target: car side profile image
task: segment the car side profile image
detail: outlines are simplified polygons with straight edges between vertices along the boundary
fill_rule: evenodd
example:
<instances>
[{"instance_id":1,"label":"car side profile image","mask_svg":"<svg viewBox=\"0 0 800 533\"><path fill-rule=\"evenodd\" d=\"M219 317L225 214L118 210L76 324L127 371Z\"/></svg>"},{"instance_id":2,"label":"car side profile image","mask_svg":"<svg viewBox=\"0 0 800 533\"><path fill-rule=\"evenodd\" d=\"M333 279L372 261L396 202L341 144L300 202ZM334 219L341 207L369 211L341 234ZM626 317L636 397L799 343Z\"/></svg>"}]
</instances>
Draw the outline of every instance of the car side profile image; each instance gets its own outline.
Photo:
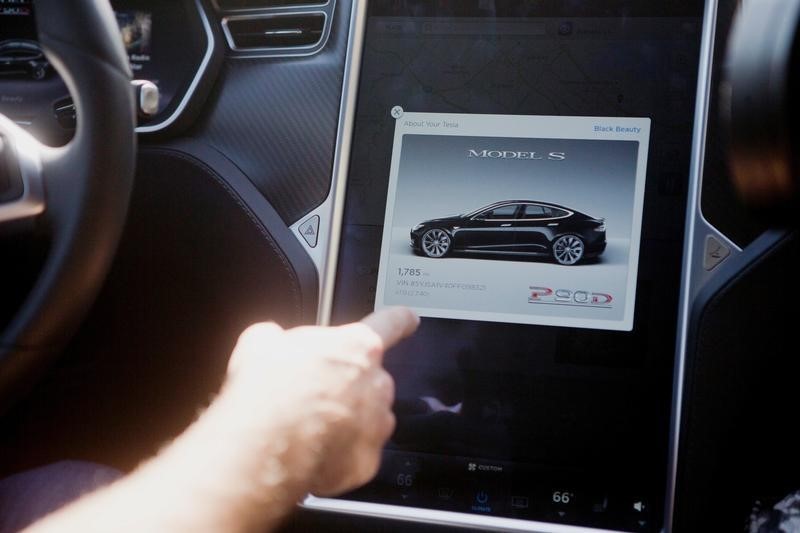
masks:
<instances>
[{"instance_id":1,"label":"car side profile image","mask_svg":"<svg viewBox=\"0 0 800 533\"><path fill-rule=\"evenodd\" d=\"M549 257L561 265L574 265L586 259L597 257L604 252L607 244L605 221L559 205L529 200L509 200L491 204L469 213L450 217L429 220L416 225L411 232L411 245L415 253L431 258L443 258L452 253L491 254L514 256L528 256Z\"/></svg>"}]
</instances>

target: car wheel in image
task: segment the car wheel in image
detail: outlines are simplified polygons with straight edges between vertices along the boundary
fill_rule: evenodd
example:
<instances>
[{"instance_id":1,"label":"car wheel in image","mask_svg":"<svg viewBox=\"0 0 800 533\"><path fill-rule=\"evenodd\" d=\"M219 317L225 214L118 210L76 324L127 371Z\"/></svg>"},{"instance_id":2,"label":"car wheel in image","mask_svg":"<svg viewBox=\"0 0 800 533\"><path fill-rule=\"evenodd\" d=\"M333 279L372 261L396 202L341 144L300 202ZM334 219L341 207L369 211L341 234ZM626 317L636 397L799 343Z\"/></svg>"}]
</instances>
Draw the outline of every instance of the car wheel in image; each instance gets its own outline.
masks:
<instances>
[{"instance_id":1,"label":"car wheel in image","mask_svg":"<svg viewBox=\"0 0 800 533\"><path fill-rule=\"evenodd\" d=\"M564 235L559 237L553 242L552 249L553 258L561 265L574 265L583 259L585 251L585 246L583 240L579 237L575 235Z\"/></svg>"},{"instance_id":2,"label":"car wheel in image","mask_svg":"<svg viewBox=\"0 0 800 533\"><path fill-rule=\"evenodd\" d=\"M452 240L448 233L442 229L437 228L433 228L424 233L421 238L421 248L425 256L432 258L443 258L450 250Z\"/></svg>"}]
</instances>

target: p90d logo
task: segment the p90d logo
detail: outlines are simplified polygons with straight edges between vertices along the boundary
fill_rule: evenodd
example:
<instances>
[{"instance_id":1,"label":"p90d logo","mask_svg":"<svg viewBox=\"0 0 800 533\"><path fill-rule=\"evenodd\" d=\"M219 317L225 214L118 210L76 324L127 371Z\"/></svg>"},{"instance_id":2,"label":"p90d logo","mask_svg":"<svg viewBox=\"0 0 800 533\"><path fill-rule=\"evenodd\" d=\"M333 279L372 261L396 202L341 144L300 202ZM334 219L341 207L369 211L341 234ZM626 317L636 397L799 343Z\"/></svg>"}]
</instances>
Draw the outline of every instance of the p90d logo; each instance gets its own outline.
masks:
<instances>
[{"instance_id":1,"label":"p90d logo","mask_svg":"<svg viewBox=\"0 0 800 533\"><path fill-rule=\"evenodd\" d=\"M559 305L583 307L611 308L614 299L611 294L582 290L556 289L545 287L539 287L531 286L528 300L529 304Z\"/></svg>"}]
</instances>

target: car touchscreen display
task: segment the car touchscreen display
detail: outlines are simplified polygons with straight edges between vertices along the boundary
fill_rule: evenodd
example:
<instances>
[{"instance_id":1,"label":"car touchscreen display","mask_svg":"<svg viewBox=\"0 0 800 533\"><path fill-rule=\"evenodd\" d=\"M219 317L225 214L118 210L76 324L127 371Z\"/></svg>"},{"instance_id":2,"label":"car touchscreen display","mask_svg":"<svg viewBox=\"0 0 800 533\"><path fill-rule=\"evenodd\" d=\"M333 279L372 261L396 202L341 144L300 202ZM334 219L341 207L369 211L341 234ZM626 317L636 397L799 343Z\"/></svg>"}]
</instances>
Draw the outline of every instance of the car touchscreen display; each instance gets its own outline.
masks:
<instances>
[{"instance_id":1,"label":"car touchscreen display","mask_svg":"<svg viewBox=\"0 0 800 533\"><path fill-rule=\"evenodd\" d=\"M664 524L672 395L682 256L703 21L703 2L471 0L373 0L368 3L351 148L344 205L330 313L332 323L346 323L385 306L408 305L423 318L419 333L387 354L386 365L397 382L397 428L385 452L382 469L372 484L343 498L351 510L377 503L412 517L420 509L450 511L484 525L487 518L531 520L626 530L659 530Z\"/></svg>"},{"instance_id":2,"label":"car touchscreen display","mask_svg":"<svg viewBox=\"0 0 800 533\"><path fill-rule=\"evenodd\" d=\"M33 5L32 0L0 0L0 23L2 23L2 33L0 36L0 40L16 38L35 38L35 27L33 15Z\"/></svg>"},{"instance_id":3,"label":"car touchscreen display","mask_svg":"<svg viewBox=\"0 0 800 533\"><path fill-rule=\"evenodd\" d=\"M151 12L126 10L116 10L115 14L125 48L129 56L130 65L134 75L143 70L145 64L151 62L153 16Z\"/></svg>"}]
</instances>

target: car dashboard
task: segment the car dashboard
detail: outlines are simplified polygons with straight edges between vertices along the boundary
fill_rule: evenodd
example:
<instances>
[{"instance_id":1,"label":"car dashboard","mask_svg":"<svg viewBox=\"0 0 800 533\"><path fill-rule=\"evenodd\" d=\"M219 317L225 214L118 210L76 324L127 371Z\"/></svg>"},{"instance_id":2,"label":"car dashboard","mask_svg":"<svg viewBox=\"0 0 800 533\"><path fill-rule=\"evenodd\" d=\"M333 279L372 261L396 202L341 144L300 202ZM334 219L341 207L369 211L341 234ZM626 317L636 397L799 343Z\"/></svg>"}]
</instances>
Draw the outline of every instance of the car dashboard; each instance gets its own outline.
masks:
<instances>
[{"instance_id":1,"label":"car dashboard","mask_svg":"<svg viewBox=\"0 0 800 533\"><path fill-rule=\"evenodd\" d=\"M389 353L385 364L397 381L397 426L375 481L339 499L308 498L285 531L443 531L448 527L517 531L686 531L742 525L754 502L776 502L800 472L781 463L790 446L780 444L771 458L765 441L737 434L748 416L779 423L796 363L760 360L737 302L756 305L760 288L775 289L797 247L793 238L747 213L730 184L724 126L718 119L726 39L738 1L688 0L649 7L625 0L532 1L318 0L111 0L134 79L155 83L160 93L157 111L138 116L138 168L130 216L112 272L88 320L56 367L6 421L1 474L70 454L128 470L187 425L219 385L235 335L250 323L272 319L285 326L347 323L383 306L408 305L424 318L418 336ZM34 1L0 1L0 112L51 146L65 146L80 127L68 88L36 43ZM789 317L767 308L751 325L774 336L769 349L779 351ZM725 517L713 516L701 502L733 507ZM62 439L64 426L100 428ZM32 433L37 443L21 446Z\"/></svg>"},{"instance_id":2,"label":"car dashboard","mask_svg":"<svg viewBox=\"0 0 800 533\"><path fill-rule=\"evenodd\" d=\"M160 97L157 111L140 120L139 132L153 133L169 127L182 116L208 74L216 42L205 9L196 1L168 2L124 1L113 4L124 45L128 54L133 78L151 81L159 87ZM55 71L44 58L36 42L35 7L32 2L17 2L3 7L2 55L0 61L0 76L4 91L0 111L53 144L62 144L70 139L76 126L74 107L66 86Z\"/></svg>"}]
</instances>

